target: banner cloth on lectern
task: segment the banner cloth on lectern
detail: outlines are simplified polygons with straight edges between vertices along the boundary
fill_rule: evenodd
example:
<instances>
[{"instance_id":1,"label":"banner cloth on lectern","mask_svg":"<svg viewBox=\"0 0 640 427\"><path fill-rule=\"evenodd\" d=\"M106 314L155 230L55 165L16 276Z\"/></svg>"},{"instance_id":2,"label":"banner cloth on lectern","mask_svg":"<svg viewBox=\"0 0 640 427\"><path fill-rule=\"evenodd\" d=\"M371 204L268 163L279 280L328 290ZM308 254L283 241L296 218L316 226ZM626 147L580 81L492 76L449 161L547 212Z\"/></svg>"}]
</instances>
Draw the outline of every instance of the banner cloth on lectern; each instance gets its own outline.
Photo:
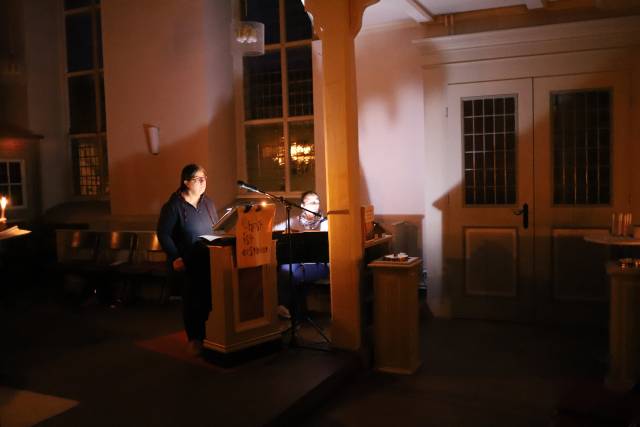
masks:
<instances>
[{"instance_id":1,"label":"banner cloth on lectern","mask_svg":"<svg viewBox=\"0 0 640 427\"><path fill-rule=\"evenodd\" d=\"M272 228L275 211L275 205L271 204L265 205L255 205L246 210L238 209L238 224L236 230L236 250L237 264L238 268L256 267L261 265L270 264L272 255Z\"/></svg>"}]
</instances>

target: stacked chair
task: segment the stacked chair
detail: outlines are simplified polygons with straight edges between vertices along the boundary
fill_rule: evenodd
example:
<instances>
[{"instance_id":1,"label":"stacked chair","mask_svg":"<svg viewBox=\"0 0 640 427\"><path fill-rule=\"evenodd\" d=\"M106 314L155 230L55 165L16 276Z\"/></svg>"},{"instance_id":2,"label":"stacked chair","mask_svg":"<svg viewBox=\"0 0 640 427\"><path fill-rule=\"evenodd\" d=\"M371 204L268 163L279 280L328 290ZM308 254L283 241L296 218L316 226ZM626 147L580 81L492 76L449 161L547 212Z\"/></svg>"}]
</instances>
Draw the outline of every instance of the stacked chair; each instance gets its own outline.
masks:
<instances>
[{"instance_id":1,"label":"stacked chair","mask_svg":"<svg viewBox=\"0 0 640 427\"><path fill-rule=\"evenodd\" d=\"M138 287L147 282L161 282L160 299L162 303L169 295L173 276L168 266L166 253L162 249L155 232L147 231L134 232L126 231L56 230L57 263L56 268L59 277L66 283L71 276L82 281L83 289L82 296L86 302L97 301L112 305L117 302L128 303L132 301Z\"/></svg>"},{"instance_id":2,"label":"stacked chair","mask_svg":"<svg viewBox=\"0 0 640 427\"><path fill-rule=\"evenodd\" d=\"M84 283L83 297L89 297L89 301L96 299L104 303L113 303L113 289L112 285L118 278L118 269L131 263L136 237L136 233L115 231L103 232L84 230L57 230L57 270L65 280L69 276L75 276L81 278Z\"/></svg>"},{"instance_id":3,"label":"stacked chair","mask_svg":"<svg viewBox=\"0 0 640 427\"><path fill-rule=\"evenodd\" d=\"M169 295L165 295L165 291L170 292L170 271L168 267L166 254L161 248L156 232L150 232L142 233L138 233L137 245L132 262L118 267L118 271L121 275L124 283L122 299L125 303L132 300L133 290L133 286L141 284L149 280L160 281L162 285L160 295L160 301L163 302Z\"/></svg>"}]
</instances>

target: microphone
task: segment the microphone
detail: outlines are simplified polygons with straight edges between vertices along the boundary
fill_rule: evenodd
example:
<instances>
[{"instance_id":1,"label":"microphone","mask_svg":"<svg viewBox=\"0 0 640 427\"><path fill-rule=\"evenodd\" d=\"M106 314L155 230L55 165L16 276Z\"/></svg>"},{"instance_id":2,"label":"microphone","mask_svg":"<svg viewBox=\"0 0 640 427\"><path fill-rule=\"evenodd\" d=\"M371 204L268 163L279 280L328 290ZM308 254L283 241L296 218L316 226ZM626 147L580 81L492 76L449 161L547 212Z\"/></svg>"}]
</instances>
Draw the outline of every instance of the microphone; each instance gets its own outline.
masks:
<instances>
[{"instance_id":1,"label":"microphone","mask_svg":"<svg viewBox=\"0 0 640 427\"><path fill-rule=\"evenodd\" d=\"M259 192L259 191L256 187L252 186L245 182L241 180L237 180L237 185L241 188L245 189L249 191L255 192Z\"/></svg>"}]
</instances>

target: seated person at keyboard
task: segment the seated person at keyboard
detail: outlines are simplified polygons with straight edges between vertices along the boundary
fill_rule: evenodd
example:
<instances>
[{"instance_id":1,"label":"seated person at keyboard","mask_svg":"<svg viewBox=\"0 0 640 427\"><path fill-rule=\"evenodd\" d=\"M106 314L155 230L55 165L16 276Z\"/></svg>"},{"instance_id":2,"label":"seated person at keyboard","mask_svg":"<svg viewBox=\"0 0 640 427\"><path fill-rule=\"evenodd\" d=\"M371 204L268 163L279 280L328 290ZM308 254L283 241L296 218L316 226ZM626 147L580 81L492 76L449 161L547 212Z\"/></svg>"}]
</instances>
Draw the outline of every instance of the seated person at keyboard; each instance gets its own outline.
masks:
<instances>
[{"instance_id":1,"label":"seated person at keyboard","mask_svg":"<svg viewBox=\"0 0 640 427\"><path fill-rule=\"evenodd\" d=\"M302 210L294 209L292 211L292 216L290 220L290 224L292 232L311 231L328 231L328 225L327 218L323 216L318 217L309 212ZM310 211L322 214L320 210L320 199L317 193L311 191L307 191L302 194L300 206ZM273 228L274 231L285 231L286 227L286 219L276 224Z\"/></svg>"},{"instance_id":2,"label":"seated person at keyboard","mask_svg":"<svg viewBox=\"0 0 640 427\"><path fill-rule=\"evenodd\" d=\"M280 316L286 318L290 317L289 311L292 301L292 290L289 284L289 270L291 267L292 275L292 281L291 286L297 286L296 290L300 293L303 290L298 287L301 283L311 283L321 279L327 279L329 276L329 264L322 262L315 263L302 263L284 264L280 266L278 274L278 287L279 303L278 312ZM318 217L311 213L304 210L299 210L299 212L293 212L290 222L292 231L328 231L328 226L327 219L322 216ZM312 212L320 213L320 199L317 193L311 191L307 191L302 194L300 206ZM278 224L275 229L284 229L284 224Z\"/></svg>"}]
</instances>

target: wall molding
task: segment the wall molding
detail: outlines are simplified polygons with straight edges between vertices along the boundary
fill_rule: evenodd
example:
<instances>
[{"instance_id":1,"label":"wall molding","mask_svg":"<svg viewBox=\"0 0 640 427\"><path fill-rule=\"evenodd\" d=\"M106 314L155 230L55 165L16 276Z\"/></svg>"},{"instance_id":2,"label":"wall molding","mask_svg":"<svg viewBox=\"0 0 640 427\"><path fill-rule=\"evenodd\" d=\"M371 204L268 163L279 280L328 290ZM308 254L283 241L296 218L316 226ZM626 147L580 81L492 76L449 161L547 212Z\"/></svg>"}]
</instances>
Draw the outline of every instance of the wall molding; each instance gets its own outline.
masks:
<instances>
[{"instance_id":1,"label":"wall molding","mask_svg":"<svg viewBox=\"0 0 640 427\"><path fill-rule=\"evenodd\" d=\"M456 63L548 54L640 46L640 16L625 17L539 26L419 39L411 42L421 50L424 66L435 66Z\"/></svg>"}]
</instances>

